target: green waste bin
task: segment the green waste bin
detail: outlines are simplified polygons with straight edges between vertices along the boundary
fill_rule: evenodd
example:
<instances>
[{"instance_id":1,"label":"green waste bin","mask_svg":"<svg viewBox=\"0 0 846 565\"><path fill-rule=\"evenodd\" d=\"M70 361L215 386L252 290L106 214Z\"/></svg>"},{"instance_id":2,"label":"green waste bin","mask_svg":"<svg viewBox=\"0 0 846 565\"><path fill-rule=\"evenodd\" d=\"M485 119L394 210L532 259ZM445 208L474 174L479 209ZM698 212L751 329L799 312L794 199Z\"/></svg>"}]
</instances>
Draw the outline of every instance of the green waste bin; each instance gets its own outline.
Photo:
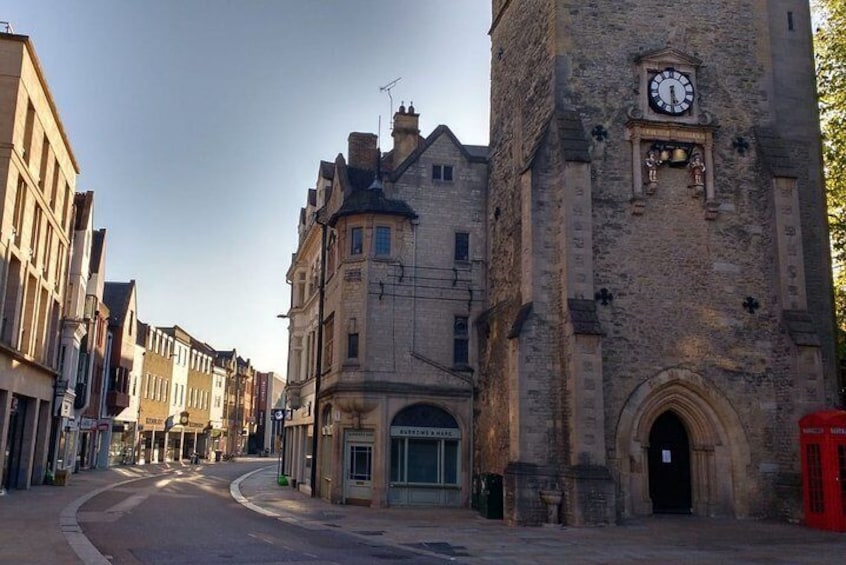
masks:
<instances>
[{"instance_id":1,"label":"green waste bin","mask_svg":"<svg viewBox=\"0 0 846 565\"><path fill-rule=\"evenodd\" d=\"M503 519L503 479L502 475L491 473L485 473L480 476L479 510L481 515L488 519Z\"/></svg>"}]
</instances>

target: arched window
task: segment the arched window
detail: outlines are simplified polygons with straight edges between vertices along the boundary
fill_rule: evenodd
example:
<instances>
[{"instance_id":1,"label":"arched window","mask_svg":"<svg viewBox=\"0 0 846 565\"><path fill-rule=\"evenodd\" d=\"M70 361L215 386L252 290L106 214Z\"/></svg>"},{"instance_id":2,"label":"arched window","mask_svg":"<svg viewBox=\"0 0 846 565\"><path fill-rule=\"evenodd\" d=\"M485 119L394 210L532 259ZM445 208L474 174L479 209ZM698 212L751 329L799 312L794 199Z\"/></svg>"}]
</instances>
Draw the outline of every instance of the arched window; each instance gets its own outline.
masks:
<instances>
[{"instance_id":1,"label":"arched window","mask_svg":"<svg viewBox=\"0 0 846 565\"><path fill-rule=\"evenodd\" d=\"M397 414L392 421L391 430L391 486L410 485L457 485L459 481L459 453L460 431L455 419L447 412L433 405L419 404L407 408Z\"/></svg>"}]
</instances>

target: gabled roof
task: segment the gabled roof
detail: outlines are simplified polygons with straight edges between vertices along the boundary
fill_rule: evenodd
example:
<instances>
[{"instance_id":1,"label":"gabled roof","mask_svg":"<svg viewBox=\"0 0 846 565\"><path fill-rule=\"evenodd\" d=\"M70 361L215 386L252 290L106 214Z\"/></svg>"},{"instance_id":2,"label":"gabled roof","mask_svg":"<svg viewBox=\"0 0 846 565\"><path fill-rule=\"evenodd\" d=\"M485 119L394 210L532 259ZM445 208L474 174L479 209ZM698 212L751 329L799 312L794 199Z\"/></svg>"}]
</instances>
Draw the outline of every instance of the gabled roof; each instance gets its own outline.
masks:
<instances>
[{"instance_id":1,"label":"gabled roof","mask_svg":"<svg viewBox=\"0 0 846 565\"><path fill-rule=\"evenodd\" d=\"M103 301L109 309L111 314L109 324L115 326L121 326L129 310L130 301L135 284L134 279L127 282L105 282L104 287Z\"/></svg>"},{"instance_id":2,"label":"gabled roof","mask_svg":"<svg viewBox=\"0 0 846 565\"><path fill-rule=\"evenodd\" d=\"M395 182L408 168L412 164L417 161L424 152L442 135L446 135L460 151L466 160L477 163L487 163L487 147L482 151L480 146L466 146L461 143L454 134L447 126L442 124L435 128L429 136L397 167L391 172L390 177L391 182ZM472 152L469 148L472 147Z\"/></svg>"},{"instance_id":3,"label":"gabled roof","mask_svg":"<svg viewBox=\"0 0 846 565\"><path fill-rule=\"evenodd\" d=\"M106 229L104 228L96 230L92 233L92 241L91 254L89 268L89 273L100 272L97 270L101 265L105 242Z\"/></svg>"}]
</instances>

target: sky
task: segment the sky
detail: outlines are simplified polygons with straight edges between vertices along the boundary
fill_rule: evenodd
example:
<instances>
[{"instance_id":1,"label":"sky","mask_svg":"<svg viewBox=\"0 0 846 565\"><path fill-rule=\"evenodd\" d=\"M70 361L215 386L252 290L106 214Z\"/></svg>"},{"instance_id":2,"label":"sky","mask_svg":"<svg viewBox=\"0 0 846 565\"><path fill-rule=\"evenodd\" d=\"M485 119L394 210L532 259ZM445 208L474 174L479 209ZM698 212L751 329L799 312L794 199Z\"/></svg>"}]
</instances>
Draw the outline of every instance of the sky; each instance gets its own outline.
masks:
<instances>
[{"instance_id":1,"label":"sky","mask_svg":"<svg viewBox=\"0 0 846 565\"><path fill-rule=\"evenodd\" d=\"M137 282L139 320L159 326L177 325L219 350L235 348L259 370L284 373L287 351L287 322L275 316L288 310L291 289L284 278L296 248L298 214L316 180L319 162L346 152L347 135L353 131L378 132L381 118L382 150L389 150L390 97L379 88L401 78L391 90L394 112L402 101L415 103L423 136L445 123L464 144L488 144L489 79L491 6L488 0L4 0L0 6L0 18L32 41L80 169L77 191L95 191L94 228L106 228L106 280Z\"/></svg>"}]
</instances>

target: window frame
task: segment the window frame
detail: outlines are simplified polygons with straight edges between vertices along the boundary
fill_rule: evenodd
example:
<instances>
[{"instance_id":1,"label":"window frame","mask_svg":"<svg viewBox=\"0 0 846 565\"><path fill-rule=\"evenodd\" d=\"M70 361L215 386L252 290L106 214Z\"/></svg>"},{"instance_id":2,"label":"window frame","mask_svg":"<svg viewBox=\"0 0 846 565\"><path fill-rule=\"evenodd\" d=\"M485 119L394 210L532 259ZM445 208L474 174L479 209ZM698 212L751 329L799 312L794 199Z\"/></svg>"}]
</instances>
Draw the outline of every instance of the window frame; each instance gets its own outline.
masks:
<instances>
[{"instance_id":1,"label":"window frame","mask_svg":"<svg viewBox=\"0 0 846 565\"><path fill-rule=\"evenodd\" d=\"M470 258L470 232L455 232L454 237L454 261L459 262L469 262ZM463 256L459 256L460 244L463 248Z\"/></svg>"},{"instance_id":2,"label":"window frame","mask_svg":"<svg viewBox=\"0 0 846 565\"><path fill-rule=\"evenodd\" d=\"M469 366L470 358L469 352L470 346L469 341L469 317L456 315L453 319L453 367L465 367ZM463 331L458 325L463 323Z\"/></svg>"},{"instance_id":3,"label":"window frame","mask_svg":"<svg viewBox=\"0 0 846 565\"><path fill-rule=\"evenodd\" d=\"M383 225L376 225L374 232L374 239L373 243L374 255L376 257L390 257L392 248L392 231L391 226ZM380 247L386 244L388 248ZM387 240L384 238L387 232Z\"/></svg>"},{"instance_id":4,"label":"window frame","mask_svg":"<svg viewBox=\"0 0 846 565\"><path fill-rule=\"evenodd\" d=\"M363 255L364 251L364 228L361 226L352 226L350 229L350 238L349 253L351 257L358 257Z\"/></svg>"}]
</instances>

